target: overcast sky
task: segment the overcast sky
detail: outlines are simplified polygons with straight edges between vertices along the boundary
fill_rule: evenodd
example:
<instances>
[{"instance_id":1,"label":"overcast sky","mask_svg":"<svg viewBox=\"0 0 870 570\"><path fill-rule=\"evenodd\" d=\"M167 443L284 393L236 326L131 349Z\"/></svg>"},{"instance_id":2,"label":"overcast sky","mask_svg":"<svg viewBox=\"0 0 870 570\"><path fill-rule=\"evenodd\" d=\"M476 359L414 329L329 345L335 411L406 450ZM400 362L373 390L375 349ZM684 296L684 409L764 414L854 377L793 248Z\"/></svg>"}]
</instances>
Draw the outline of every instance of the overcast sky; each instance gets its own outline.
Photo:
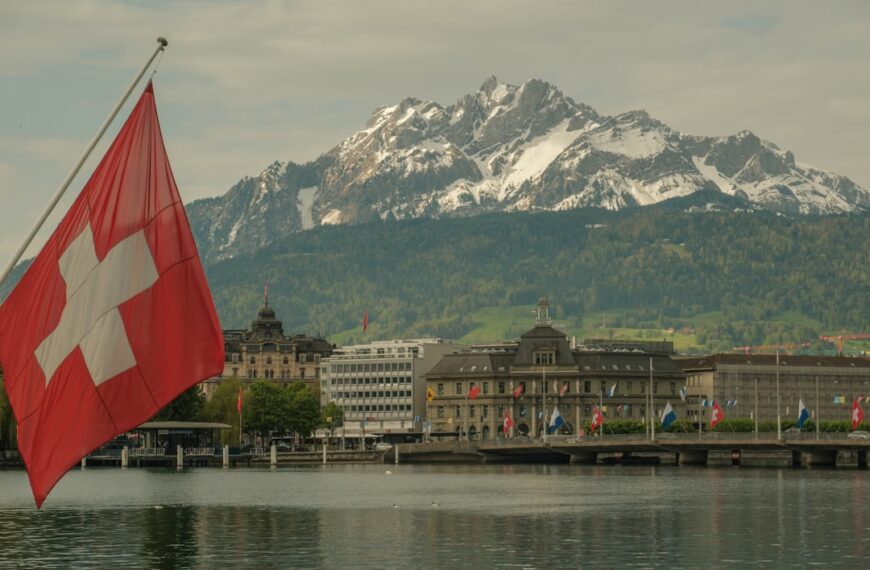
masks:
<instances>
[{"instance_id":1,"label":"overcast sky","mask_svg":"<svg viewBox=\"0 0 870 570\"><path fill-rule=\"evenodd\" d=\"M171 42L155 76L158 111L180 192L185 201L221 194L244 175L256 175L274 160L311 160L363 125L374 108L411 96L447 104L478 87L490 74L515 85L533 76L552 82L568 95L608 115L641 107L676 130L699 135L726 135L747 128L795 153L797 161L836 171L870 188L870 73L869 2L705 2L699 1L647 2L451 1L207 1L187 2L77 0L0 3L0 262L3 266L162 34ZM72 186L44 238L86 180L122 120L117 123Z\"/></svg>"}]
</instances>

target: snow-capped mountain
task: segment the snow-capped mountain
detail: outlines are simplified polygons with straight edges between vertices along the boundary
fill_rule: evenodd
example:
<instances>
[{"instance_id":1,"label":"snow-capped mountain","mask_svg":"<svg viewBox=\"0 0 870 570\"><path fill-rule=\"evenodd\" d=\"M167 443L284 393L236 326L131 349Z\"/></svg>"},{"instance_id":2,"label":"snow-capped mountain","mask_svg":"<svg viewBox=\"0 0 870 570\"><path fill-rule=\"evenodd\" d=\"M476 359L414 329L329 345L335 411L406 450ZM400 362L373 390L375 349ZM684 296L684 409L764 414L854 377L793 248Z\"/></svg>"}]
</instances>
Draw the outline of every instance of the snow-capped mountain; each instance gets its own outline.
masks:
<instances>
[{"instance_id":1,"label":"snow-capped mountain","mask_svg":"<svg viewBox=\"0 0 870 570\"><path fill-rule=\"evenodd\" d=\"M581 103L577 103L549 83L532 79L518 86L500 83L493 77L486 80L478 91L464 96L451 106L411 98L376 110L365 127L310 164L273 163L256 178L244 178L224 196L193 202L188 210L204 256L212 261L262 246L278 237L323 224L358 223L377 219L476 214L489 211L558 210L592 206L613 209L647 205L710 190L739 200L749 209L765 209L790 214L828 214L870 209L870 192L842 176L796 163L791 152L786 151L746 130L728 137L706 137L681 134L639 110L608 117Z\"/></svg>"}]
</instances>

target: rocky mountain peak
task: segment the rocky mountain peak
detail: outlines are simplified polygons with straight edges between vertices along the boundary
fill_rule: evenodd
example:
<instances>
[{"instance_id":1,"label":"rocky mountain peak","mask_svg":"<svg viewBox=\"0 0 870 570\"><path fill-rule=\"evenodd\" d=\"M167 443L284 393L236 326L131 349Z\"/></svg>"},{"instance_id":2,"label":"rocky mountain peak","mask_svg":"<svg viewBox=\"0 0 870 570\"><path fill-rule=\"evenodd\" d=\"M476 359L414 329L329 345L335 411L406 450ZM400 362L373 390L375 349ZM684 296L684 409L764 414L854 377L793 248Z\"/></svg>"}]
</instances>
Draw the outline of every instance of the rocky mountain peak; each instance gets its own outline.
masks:
<instances>
[{"instance_id":1,"label":"rocky mountain peak","mask_svg":"<svg viewBox=\"0 0 870 570\"><path fill-rule=\"evenodd\" d=\"M314 161L304 165L274 161L256 178L244 178L223 197L194 202L189 208L194 230L208 260L221 259L262 245L277 237L319 225L449 215L469 216L488 211L561 210L591 206L613 209L642 206L703 193L705 205L711 193L721 192L725 206L734 204L792 214L828 214L870 209L870 192L843 176L796 164L794 155L746 130L722 138L680 134L640 109L608 117L564 95L556 86L537 78L516 86L491 76L476 90L447 105L411 96L375 110L364 127Z\"/></svg>"}]
</instances>

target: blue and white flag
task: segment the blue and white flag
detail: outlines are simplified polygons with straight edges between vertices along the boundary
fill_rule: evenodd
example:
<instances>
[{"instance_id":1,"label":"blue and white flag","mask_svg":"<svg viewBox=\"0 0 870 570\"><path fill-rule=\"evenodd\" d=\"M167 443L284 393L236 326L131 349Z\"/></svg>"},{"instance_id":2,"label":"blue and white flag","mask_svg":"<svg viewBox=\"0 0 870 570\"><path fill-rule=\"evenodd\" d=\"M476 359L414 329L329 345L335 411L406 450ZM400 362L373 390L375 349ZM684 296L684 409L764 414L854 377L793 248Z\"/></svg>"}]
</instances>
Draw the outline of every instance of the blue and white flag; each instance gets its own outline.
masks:
<instances>
[{"instance_id":1,"label":"blue and white flag","mask_svg":"<svg viewBox=\"0 0 870 570\"><path fill-rule=\"evenodd\" d=\"M685 402L687 398L687 387L683 386L680 390L679 392L682 402Z\"/></svg>"},{"instance_id":2,"label":"blue and white flag","mask_svg":"<svg viewBox=\"0 0 870 570\"><path fill-rule=\"evenodd\" d=\"M669 401L662 414L661 419L661 423L662 429L667 429L677 418L676 414Z\"/></svg>"},{"instance_id":3,"label":"blue and white flag","mask_svg":"<svg viewBox=\"0 0 870 570\"><path fill-rule=\"evenodd\" d=\"M548 433L554 433L564 424L564 420L559 411L557 407L555 407L551 416L548 428Z\"/></svg>"},{"instance_id":4,"label":"blue and white flag","mask_svg":"<svg viewBox=\"0 0 870 570\"><path fill-rule=\"evenodd\" d=\"M802 429L805 421L809 418L809 413L802 399L799 399L799 410L797 424L798 429Z\"/></svg>"},{"instance_id":5,"label":"blue and white flag","mask_svg":"<svg viewBox=\"0 0 870 570\"><path fill-rule=\"evenodd\" d=\"M607 397L613 397L615 394L617 388L617 384L615 382L609 389L607 392Z\"/></svg>"},{"instance_id":6,"label":"blue and white flag","mask_svg":"<svg viewBox=\"0 0 870 570\"><path fill-rule=\"evenodd\" d=\"M707 408L709 404L709 401L707 400L702 400L701 404L703 408Z\"/></svg>"}]
</instances>

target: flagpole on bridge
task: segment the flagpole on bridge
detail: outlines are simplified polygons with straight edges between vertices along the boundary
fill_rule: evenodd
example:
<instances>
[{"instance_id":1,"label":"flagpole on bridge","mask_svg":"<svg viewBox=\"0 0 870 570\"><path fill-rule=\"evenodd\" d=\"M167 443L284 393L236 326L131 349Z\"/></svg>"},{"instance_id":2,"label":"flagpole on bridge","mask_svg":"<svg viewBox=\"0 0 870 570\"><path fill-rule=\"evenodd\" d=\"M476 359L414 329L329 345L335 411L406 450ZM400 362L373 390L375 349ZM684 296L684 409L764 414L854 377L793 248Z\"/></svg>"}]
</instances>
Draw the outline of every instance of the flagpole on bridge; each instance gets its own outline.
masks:
<instances>
[{"instance_id":1,"label":"flagpole on bridge","mask_svg":"<svg viewBox=\"0 0 870 570\"><path fill-rule=\"evenodd\" d=\"M168 43L165 38L159 37L157 41L158 45L128 87L102 124L82 155L73 167L21 245L0 275L0 287L5 282L9 275L66 191L73 180L115 117L158 54L164 50Z\"/></svg>"},{"instance_id":2,"label":"flagpole on bridge","mask_svg":"<svg viewBox=\"0 0 870 570\"><path fill-rule=\"evenodd\" d=\"M651 441L655 441L655 426L654 407L653 384L653 358L654 357L650 356L650 362L649 366L650 370L650 383L649 387L650 409L650 429Z\"/></svg>"}]
</instances>

